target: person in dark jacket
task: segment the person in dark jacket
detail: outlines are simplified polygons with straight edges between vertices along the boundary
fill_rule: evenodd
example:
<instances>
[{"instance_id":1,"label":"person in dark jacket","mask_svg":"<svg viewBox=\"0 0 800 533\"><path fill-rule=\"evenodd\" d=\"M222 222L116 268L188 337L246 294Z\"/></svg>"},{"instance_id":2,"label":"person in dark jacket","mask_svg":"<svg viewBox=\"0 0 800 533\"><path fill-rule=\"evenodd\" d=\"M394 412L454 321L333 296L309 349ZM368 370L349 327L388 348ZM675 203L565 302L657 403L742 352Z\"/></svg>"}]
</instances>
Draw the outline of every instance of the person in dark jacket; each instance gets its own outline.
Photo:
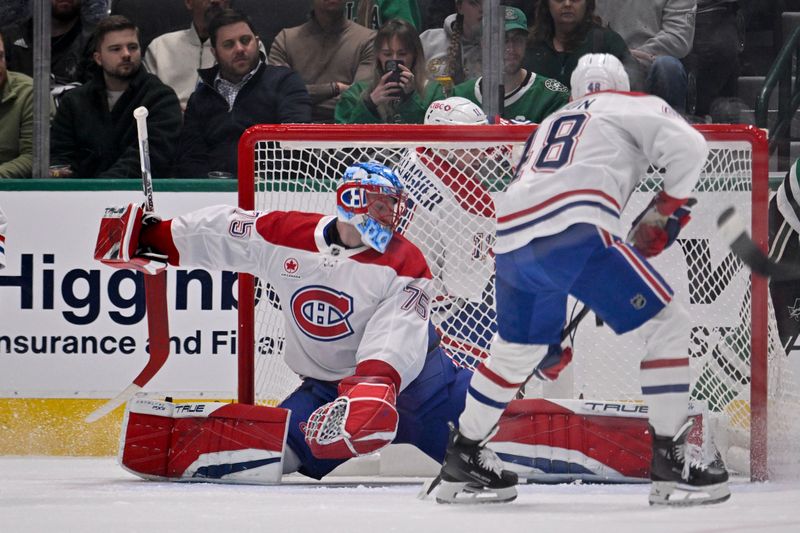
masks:
<instances>
[{"instance_id":1,"label":"person in dark jacket","mask_svg":"<svg viewBox=\"0 0 800 533\"><path fill-rule=\"evenodd\" d=\"M588 53L608 53L618 58L628 69L633 65L633 59L623 38L610 28L602 27L599 20L595 15L595 0L574 0L567 2L563 0L543 0L537 5L535 23L531 31L523 65L527 69L543 76L555 79L569 87L571 75L577 64L580 57Z\"/></svg>"},{"instance_id":2,"label":"person in dark jacket","mask_svg":"<svg viewBox=\"0 0 800 533\"><path fill-rule=\"evenodd\" d=\"M237 167L237 146L239 138L248 127L258 124L295 123L311 122L311 99L301 76L287 67L266 65L259 51L259 40L248 17L234 10L225 9L212 18L208 28L212 51L217 61L214 67L199 70L200 81L197 88L188 101L177 153L176 172L177 177L207 177L211 172L235 175Z\"/></svg>"},{"instance_id":3,"label":"person in dark jacket","mask_svg":"<svg viewBox=\"0 0 800 533\"><path fill-rule=\"evenodd\" d=\"M137 178L141 177L136 126L133 112L139 105L149 108L148 127L152 172L155 177L167 177L181 122L181 109L175 92L141 67L141 54L137 27L124 16L114 15L100 21L95 30L96 47L93 56L96 68L95 76L87 83L66 93L56 114L51 131L51 166L69 165L69 170L50 171L54 177L105 178Z\"/></svg>"},{"instance_id":4,"label":"person in dark jacket","mask_svg":"<svg viewBox=\"0 0 800 533\"><path fill-rule=\"evenodd\" d=\"M91 64L92 49L90 41L96 22L108 15L108 0L51 0L50 24L51 28L51 71L53 88L56 88L84 83L91 77L86 67ZM16 20L3 29L6 39L8 68L32 77L34 69L34 22L28 6L24 11L28 16ZM102 17L97 16L102 13Z\"/></svg>"}]
</instances>

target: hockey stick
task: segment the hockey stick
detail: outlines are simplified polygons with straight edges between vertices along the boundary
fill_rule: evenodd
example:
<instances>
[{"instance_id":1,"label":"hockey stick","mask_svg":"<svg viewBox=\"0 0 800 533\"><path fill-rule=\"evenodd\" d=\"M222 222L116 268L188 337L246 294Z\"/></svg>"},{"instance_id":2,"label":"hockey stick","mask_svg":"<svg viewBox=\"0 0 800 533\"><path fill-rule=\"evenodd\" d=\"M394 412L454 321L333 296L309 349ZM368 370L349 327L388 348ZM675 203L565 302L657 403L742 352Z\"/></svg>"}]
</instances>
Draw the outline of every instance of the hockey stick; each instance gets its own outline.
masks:
<instances>
[{"instance_id":1,"label":"hockey stick","mask_svg":"<svg viewBox=\"0 0 800 533\"><path fill-rule=\"evenodd\" d=\"M150 381L165 363L169 355L169 335L166 281L166 271L162 271L157 274L144 276L145 298L148 333L149 337L149 361L128 387L87 416L85 422L93 422L103 417L130 399ZM150 164L148 135L146 121L149 111L144 107L139 107L133 112L137 125L141 171L146 213L153 213L154 209L152 177Z\"/></svg>"},{"instance_id":2,"label":"hockey stick","mask_svg":"<svg viewBox=\"0 0 800 533\"><path fill-rule=\"evenodd\" d=\"M756 274L778 281L787 280L792 280L800 278L800 271L796 268L772 261L747 234L746 226L733 207L728 207L719 217L717 221L719 232L734 254Z\"/></svg>"},{"instance_id":3,"label":"hockey stick","mask_svg":"<svg viewBox=\"0 0 800 533\"><path fill-rule=\"evenodd\" d=\"M585 304L575 317L573 317L565 328L561 331L561 338L562 342L573 335L579 325L588 314L591 309ZM442 482L441 474L437 474L435 478L425 481L421 489L417 494L417 498L424 501L436 488ZM524 390L524 387L533 376L533 372L521 386L519 390Z\"/></svg>"}]
</instances>

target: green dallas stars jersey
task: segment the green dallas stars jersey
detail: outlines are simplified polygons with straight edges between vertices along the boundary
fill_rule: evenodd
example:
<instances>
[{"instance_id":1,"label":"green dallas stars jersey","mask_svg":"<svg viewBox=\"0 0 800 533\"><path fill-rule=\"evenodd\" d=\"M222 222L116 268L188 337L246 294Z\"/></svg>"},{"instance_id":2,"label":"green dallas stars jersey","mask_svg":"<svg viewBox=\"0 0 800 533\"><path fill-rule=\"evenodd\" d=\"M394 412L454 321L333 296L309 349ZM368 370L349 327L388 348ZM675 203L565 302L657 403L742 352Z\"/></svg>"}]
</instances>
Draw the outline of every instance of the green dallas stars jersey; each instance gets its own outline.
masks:
<instances>
[{"instance_id":1,"label":"green dallas stars jersey","mask_svg":"<svg viewBox=\"0 0 800 533\"><path fill-rule=\"evenodd\" d=\"M568 88L557 80L541 76L529 71L527 76L521 85L511 93L506 94L504 101L504 109L501 115L503 119L540 123L549 115L559 109L569 101L570 92ZM460 96L468 99L482 106L482 77L475 80L469 80L453 88L453 96Z\"/></svg>"},{"instance_id":2,"label":"green dallas stars jersey","mask_svg":"<svg viewBox=\"0 0 800 533\"><path fill-rule=\"evenodd\" d=\"M350 0L345 3L345 14L348 19L371 29L377 30L387 21L394 18L403 19L410 23L419 31L421 30L421 14L416 0Z\"/></svg>"}]
</instances>

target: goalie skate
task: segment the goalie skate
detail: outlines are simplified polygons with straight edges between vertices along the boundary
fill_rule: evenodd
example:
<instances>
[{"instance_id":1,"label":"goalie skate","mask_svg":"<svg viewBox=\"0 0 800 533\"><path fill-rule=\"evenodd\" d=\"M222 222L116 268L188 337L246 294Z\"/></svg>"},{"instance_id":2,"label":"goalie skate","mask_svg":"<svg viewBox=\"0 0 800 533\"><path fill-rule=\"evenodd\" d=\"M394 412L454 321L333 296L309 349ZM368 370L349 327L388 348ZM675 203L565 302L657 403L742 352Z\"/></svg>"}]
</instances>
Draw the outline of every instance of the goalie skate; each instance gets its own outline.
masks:
<instances>
[{"instance_id":1,"label":"goalie skate","mask_svg":"<svg viewBox=\"0 0 800 533\"><path fill-rule=\"evenodd\" d=\"M652 482L649 500L650 505L691 506L725 502L730 496L730 491L727 483L728 473L719 455L709 464L703 464L700 451L692 445L685 442L693 421L689 421L680 428L675 438L657 437L651 426L650 430L653 437L653 454L651 466L651 478Z\"/></svg>"},{"instance_id":2,"label":"goalie skate","mask_svg":"<svg viewBox=\"0 0 800 533\"><path fill-rule=\"evenodd\" d=\"M513 501L517 495L516 485L518 481L517 473L503 469L503 463L492 450L484 446L481 442L465 438L456 429L452 429L446 455L440 475L441 481L435 498L438 503L472 504L481 503L500 503Z\"/></svg>"}]
</instances>

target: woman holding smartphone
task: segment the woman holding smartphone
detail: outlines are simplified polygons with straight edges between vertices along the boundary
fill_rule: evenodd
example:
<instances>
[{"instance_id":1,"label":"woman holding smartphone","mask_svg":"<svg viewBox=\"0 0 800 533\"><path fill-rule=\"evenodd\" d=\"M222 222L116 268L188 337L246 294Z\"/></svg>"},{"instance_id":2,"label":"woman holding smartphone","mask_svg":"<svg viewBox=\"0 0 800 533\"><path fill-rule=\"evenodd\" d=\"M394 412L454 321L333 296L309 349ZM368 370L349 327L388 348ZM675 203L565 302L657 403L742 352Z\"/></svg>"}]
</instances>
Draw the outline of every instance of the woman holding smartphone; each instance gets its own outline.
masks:
<instances>
[{"instance_id":1,"label":"woman holding smartphone","mask_svg":"<svg viewBox=\"0 0 800 533\"><path fill-rule=\"evenodd\" d=\"M426 110L431 102L445 98L441 87L437 82L429 80L426 73L424 52L417 32L411 24L401 19L391 19L376 34L374 44L376 55L375 73L372 80L362 81L353 84L341 97L335 109L335 118L337 123L349 124L368 123L423 123Z\"/></svg>"}]
</instances>

